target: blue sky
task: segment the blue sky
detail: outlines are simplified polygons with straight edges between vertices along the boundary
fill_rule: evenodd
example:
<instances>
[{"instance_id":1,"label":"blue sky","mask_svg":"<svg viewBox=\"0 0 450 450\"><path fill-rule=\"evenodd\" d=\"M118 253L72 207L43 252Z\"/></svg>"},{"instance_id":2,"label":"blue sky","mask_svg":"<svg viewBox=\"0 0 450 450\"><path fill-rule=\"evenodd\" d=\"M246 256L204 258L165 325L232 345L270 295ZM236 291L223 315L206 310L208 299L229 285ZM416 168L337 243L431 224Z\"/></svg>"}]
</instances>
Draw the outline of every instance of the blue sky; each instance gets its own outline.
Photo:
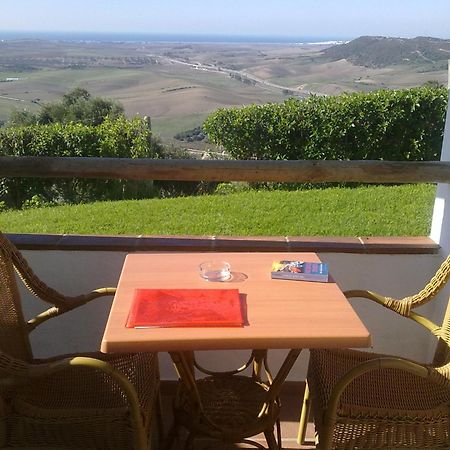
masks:
<instances>
[{"instance_id":1,"label":"blue sky","mask_svg":"<svg viewBox=\"0 0 450 450\"><path fill-rule=\"evenodd\" d=\"M0 31L73 31L182 33L256 35L356 37L362 35L378 35L412 37L419 35L450 38L450 0L277 0L132 0L0 0Z\"/></svg>"}]
</instances>

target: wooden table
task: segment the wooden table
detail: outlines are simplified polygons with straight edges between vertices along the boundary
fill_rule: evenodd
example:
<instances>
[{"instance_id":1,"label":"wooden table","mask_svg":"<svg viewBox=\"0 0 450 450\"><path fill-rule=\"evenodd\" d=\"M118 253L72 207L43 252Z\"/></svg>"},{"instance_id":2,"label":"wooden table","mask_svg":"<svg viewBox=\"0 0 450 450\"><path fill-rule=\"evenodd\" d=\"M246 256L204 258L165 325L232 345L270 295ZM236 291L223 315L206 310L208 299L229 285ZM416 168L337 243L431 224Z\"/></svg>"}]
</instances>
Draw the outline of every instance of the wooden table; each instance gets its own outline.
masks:
<instances>
[{"instance_id":1,"label":"wooden table","mask_svg":"<svg viewBox=\"0 0 450 450\"><path fill-rule=\"evenodd\" d=\"M371 343L369 333L343 294L337 284L270 279L271 263L276 260L287 259L310 261L320 261L315 253L150 253L128 255L125 261L103 338L101 348L103 352L176 351L193 350L248 349L262 349L368 347ZM246 297L248 325L242 328L171 328L127 329L125 325L135 288L236 288ZM206 281L199 276L198 264L209 259L220 259L230 262L233 277L230 281L219 283Z\"/></svg>"},{"instance_id":2,"label":"wooden table","mask_svg":"<svg viewBox=\"0 0 450 450\"><path fill-rule=\"evenodd\" d=\"M211 420L197 420L194 412L182 410L186 404L185 399L179 402L185 426L193 428L193 433L207 435L232 442L239 442L259 432L264 432L270 449L277 449L281 440L279 425L279 407L278 394L282 384L303 348L369 347L371 342L369 333L356 314L338 286L335 282L323 283L286 280L272 280L270 274L272 262L278 260L320 261L315 253L187 253L164 253L130 254L126 258L100 348L104 352L169 352L185 389L184 395L191 395L191 401L200 404L202 408L193 408L205 415L211 405L205 405L205 397L195 376L196 369L214 377L217 373L206 370L197 363L194 356L194 350L253 349L251 356L244 368L252 367L252 374L249 379L249 394L257 382L259 387L266 383L263 391L264 397L260 411L256 409L254 423L246 418L244 422L249 422L249 430L244 430L222 426L224 431L220 435L217 424L210 427ZM184 288L238 289L245 299L247 323L244 327L164 328L131 329L125 327L135 288L169 289ZM231 266L232 278L225 282L209 282L200 277L198 267L200 263L211 259L228 261ZM275 378L271 374L267 364L267 349L291 349ZM243 377L233 377L242 372L242 368L226 373L228 380L242 382ZM272 433L277 424L278 444ZM221 373L217 378L223 381L225 373ZM263 370L267 377L267 382L262 378ZM226 410L231 411L238 410L238 406ZM217 408L212 414L217 417ZM243 396L241 385L239 395Z\"/></svg>"}]
</instances>

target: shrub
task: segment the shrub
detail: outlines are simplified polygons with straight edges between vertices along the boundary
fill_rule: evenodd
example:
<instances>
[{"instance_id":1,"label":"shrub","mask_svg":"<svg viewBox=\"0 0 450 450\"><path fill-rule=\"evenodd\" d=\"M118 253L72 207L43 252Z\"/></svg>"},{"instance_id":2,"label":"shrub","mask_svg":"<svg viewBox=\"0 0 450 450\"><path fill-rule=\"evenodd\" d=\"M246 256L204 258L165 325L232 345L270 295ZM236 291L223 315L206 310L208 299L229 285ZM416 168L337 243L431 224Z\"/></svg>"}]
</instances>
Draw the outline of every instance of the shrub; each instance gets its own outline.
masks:
<instances>
[{"instance_id":1,"label":"shrub","mask_svg":"<svg viewBox=\"0 0 450 450\"><path fill-rule=\"evenodd\" d=\"M345 94L333 97L312 96L305 100L291 98L280 104L253 105L240 108L219 109L208 117L204 124L204 129L211 141L223 147L235 159L316 159L437 160L440 156L447 102L447 92L445 88L425 87L402 90L382 90L370 93Z\"/></svg>"},{"instance_id":2,"label":"shrub","mask_svg":"<svg viewBox=\"0 0 450 450\"><path fill-rule=\"evenodd\" d=\"M174 137L176 140L183 141L192 142L197 141L201 141L205 139L205 135L201 127L199 125L198 127L175 134Z\"/></svg>"},{"instance_id":3,"label":"shrub","mask_svg":"<svg viewBox=\"0 0 450 450\"><path fill-rule=\"evenodd\" d=\"M0 154L15 156L45 156L138 158L145 157L154 158L162 155L162 146L154 138L146 120L138 117L131 120L120 117L115 120L107 119L99 126L91 126L78 123L39 125L5 128L0 130ZM128 180L61 179L24 178L2 178L0 182L0 201L4 201L7 207L20 207L28 200L34 205L33 198L39 198L42 202L59 203L76 203L97 200L140 198L151 196L153 192L152 182Z\"/></svg>"}]
</instances>

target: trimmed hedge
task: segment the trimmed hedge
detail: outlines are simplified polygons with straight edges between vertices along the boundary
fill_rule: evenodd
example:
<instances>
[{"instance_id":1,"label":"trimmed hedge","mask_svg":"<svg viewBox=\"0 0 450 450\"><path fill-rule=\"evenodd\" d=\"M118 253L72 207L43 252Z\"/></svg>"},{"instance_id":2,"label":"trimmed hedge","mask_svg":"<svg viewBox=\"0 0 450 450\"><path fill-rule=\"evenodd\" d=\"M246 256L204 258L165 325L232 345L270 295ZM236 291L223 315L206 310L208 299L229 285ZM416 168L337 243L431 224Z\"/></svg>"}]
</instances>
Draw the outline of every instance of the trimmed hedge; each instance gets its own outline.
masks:
<instances>
[{"instance_id":1,"label":"trimmed hedge","mask_svg":"<svg viewBox=\"0 0 450 450\"><path fill-rule=\"evenodd\" d=\"M161 155L162 147L154 138L146 120L138 117L131 120L121 117L114 120L107 119L99 126L89 126L78 123L41 125L5 128L0 129L0 154L14 156L43 156L139 158L144 157L155 158ZM127 180L56 179L28 178L2 178L0 182L0 205L3 201L4 206L16 208L27 204L39 206L39 203L77 203L90 201L135 198L142 198L150 196L153 190L151 182Z\"/></svg>"},{"instance_id":2,"label":"trimmed hedge","mask_svg":"<svg viewBox=\"0 0 450 450\"><path fill-rule=\"evenodd\" d=\"M356 93L330 97L312 96L305 100L291 98L280 104L253 105L240 108L219 109L209 116L204 123L204 129L211 141L223 147L235 159L274 159L401 160L438 160L440 156L447 103L447 92L446 88L421 87L404 90L381 90L370 93Z\"/></svg>"}]
</instances>

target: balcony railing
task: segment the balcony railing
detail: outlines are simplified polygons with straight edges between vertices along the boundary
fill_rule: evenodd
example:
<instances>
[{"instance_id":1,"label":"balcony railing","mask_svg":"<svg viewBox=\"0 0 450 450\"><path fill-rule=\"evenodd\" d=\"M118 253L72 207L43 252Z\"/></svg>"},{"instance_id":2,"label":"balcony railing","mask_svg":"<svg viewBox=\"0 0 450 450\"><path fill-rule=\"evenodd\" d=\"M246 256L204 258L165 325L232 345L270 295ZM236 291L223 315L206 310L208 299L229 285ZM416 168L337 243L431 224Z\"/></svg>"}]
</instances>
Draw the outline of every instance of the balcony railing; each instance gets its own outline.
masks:
<instances>
[{"instance_id":1,"label":"balcony railing","mask_svg":"<svg viewBox=\"0 0 450 450\"><path fill-rule=\"evenodd\" d=\"M1 156L0 161L0 177L96 178L197 181L227 181L308 183L337 182L398 183L436 182L450 183L450 162L438 161L416 161L412 162L396 161L368 161L300 160L291 161L231 160L134 159L129 158L65 157L15 157Z\"/></svg>"},{"instance_id":2,"label":"balcony railing","mask_svg":"<svg viewBox=\"0 0 450 450\"><path fill-rule=\"evenodd\" d=\"M399 161L338 161L316 160L277 161L243 160L180 160L115 158L31 157L14 157L2 156L0 160L0 177L18 177L138 179L186 181L224 181L312 183L333 182L396 183L416 183L421 182L450 183L450 162L432 161L409 162ZM397 239L389 238L375 240L363 237L335 238L293 237L287 236L266 238L182 237L145 237L136 239L124 238L79 237L73 238L48 236L40 237L39 241L14 235L13 239L20 248L55 248L56 242L61 249L114 250L125 249L183 251L189 250L204 251L313 251L371 253L434 253L437 249L432 240L412 238Z\"/></svg>"}]
</instances>

